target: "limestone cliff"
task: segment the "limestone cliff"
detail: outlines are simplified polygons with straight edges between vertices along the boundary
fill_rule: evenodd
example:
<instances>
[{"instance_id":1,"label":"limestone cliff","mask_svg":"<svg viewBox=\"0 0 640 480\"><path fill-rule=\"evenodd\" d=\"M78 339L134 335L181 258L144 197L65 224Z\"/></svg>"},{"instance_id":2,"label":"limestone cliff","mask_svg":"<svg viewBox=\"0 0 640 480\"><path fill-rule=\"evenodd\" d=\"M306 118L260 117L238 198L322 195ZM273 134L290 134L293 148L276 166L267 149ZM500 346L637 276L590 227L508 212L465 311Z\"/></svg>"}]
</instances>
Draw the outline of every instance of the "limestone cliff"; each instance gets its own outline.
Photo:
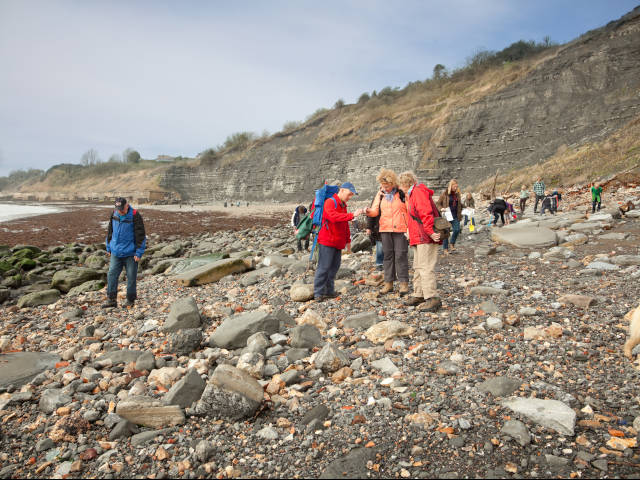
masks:
<instances>
[{"instance_id":1,"label":"limestone cliff","mask_svg":"<svg viewBox=\"0 0 640 480\"><path fill-rule=\"evenodd\" d=\"M325 181L351 180L366 195L374 193L376 173L383 165L397 170L414 169L425 183L434 188L442 187L452 177L458 178L462 185L476 185L499 170L503 172L534 164L550 158L561 148L570 148L602 140L640 114L640 6L620 19L551 51L525 66L504 65L499 81L481 78L470 84L463 84L457 97L424 98L423 102L367 120L365 108L356 105L324 114L291 131L278 134L240 153L230 153L209 164L192 167L171 166L159 181L162 187L176 191L185 199L198 202L225 199L295 201L310 198L311 192Z\"/></svg>"}]
</instances>

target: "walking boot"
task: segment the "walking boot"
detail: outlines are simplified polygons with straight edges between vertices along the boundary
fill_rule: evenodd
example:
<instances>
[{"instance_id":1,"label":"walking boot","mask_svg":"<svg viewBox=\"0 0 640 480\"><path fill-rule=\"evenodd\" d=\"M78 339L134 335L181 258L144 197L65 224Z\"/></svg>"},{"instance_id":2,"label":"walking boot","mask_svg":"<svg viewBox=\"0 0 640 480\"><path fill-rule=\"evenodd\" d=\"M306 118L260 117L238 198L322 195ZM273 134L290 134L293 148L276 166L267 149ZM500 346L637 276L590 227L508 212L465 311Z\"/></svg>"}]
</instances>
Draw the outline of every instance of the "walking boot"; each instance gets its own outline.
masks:
<instances>
[{"instance_id":1,"label":"walking boot","mask_svg":"<svg viewBox=\"0 0 640 480\"><path fill-rule=\"evenodd\" d=\"M420 297L410 296L404 303L404 305L409 306L416 306L424 302L424 298Z\"/></svg>"},{"instance_id":2,"label":"walking boot","mask_svg":"<svg viewBox=\"0 0 640 480\"><path fill-rule=\"evenodd\" d=\"M133 307L135 303L135 300L130 300L128 297L124 303L123 302L123 307L127 308L128 307Z\"/></svg>"},{"instance_id":3,"label":"walking boot","mask_svg":"<svg viewBox=\"0 0 640 480\"><path fill-rule=\"evenodd\" d=\"M113 308L117 307L117 300L112 298L110 298L102 305L100 306L103 308Z\"/></svg>"},{"instance_id":4,"label":"walking boot","mask_svg":"<svg viewBox=\"0 0 640 480\"><path fill-rule=\"evenodd\" d=\"M428 299L427 299L424 304L421 308L421 310L428 312L436 312L441 308L442 304L441 299L438 297L433 297Z\"/></svg>"},{"instance_id":5,"label":"walking boot","mask_svg":"<svg viewBox=\"0 0 640 480\"><path fill-rule=\"evenodd\" d=\"M399 293L402 297L403 296L409 293L409 286L408 282L400 282L399 285Z\"/></svg>"},{"instance_id":6,"label":"walking boot","mask_svg":"<svg viewBox=\"0 0 640 480\"><path fill-rule=\"evenodd\" d=\"M380 290L380 294L384 295L392 291L393 291L393 282L384 282L382 289Z\"/></svg>"}]
</instances>

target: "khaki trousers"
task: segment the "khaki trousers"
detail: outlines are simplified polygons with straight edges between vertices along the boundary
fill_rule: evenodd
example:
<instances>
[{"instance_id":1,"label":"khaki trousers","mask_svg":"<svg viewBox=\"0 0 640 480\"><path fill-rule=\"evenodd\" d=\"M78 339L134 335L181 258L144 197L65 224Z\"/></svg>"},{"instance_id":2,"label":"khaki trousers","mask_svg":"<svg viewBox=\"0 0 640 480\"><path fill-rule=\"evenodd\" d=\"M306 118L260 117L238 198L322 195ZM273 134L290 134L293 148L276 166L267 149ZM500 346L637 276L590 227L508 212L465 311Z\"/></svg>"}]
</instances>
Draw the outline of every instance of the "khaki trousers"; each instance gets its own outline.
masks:
<instances>
[{"instance_id":1,"label":"khaki trousers","mask_svg":"<svg viewBox=\"0 0 640 480\"><path fill-rule=\"evenodd\" d=\"M414 261L413 265L414 271L413 284L414 288L414 292L413 296L426 299L435 297L439 297L437 290L435 271L435 267L437 262L439 244L431 243L427 244L419 244L414 247Z\"/></svg>"}]
</instances>

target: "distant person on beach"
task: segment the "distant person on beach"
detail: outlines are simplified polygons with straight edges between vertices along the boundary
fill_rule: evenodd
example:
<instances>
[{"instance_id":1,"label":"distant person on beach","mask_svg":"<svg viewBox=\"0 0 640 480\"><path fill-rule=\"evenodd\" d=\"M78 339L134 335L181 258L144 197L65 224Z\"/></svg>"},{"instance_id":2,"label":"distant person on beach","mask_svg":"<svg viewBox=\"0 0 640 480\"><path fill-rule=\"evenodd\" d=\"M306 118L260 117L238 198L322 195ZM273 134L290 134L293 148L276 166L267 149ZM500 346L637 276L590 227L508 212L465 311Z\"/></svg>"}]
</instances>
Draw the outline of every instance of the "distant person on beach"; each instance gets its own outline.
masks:
<instances>
[{"instance_id":1,"label":"distant person on beach","mask_svg":"<svg viewBox=\"0 0 640 480\"><path fill-rule=\"evenodd\" d=\"M603 189L601 185L599 184L592 183L591 187L592 201L592 213L595 213L597 205L597 210L600 211L601 207L601 201Z\"/></svg>"},{"instance_id":2,"label":"distant person on beach","mask_svg":"<svg viewBox=\"0 0 640 480\"><path fill-rule=\"evenodd\" d=\"M493 201L488 208L489 212L493 215L493 219L492 223L497 226L498 217L500 218L503 226L505 225L505 218L504 214L508 207L506 201L502 197L498 196Z\"/></svg>"},{"instance_id":3,"label":"distant person on beach","mask_svg":"<svg viewBox=\"0 0 640 480\"><path fill-rule=\"evenodd\" d=\"M535 197L534 213L537 213L538 206L539 202L543 200L545 195L545 190L546 186L542 180L542 177L538 177L536 182L534 183L533 188L536 198Z\"/></svg>"},{"instance_id":4,"label":"distant person on beach","mask_svg":"<svg viewBox=\"0 0 640 480\"><path fill-rule=\"evenodd\" d=\"M525 185L522 185L521 188L519 205L521 213L522 214L524 213L526 206L527 201L529 197L529 192Z\"/></svg>"},{"instance_id":5,"label":"distant person on beach","mask_svg":"<svg viewBox=\"0 0 640 480\"><path fill-rule=\"evenodd\" d=\"M117 307L117 299L118 279L124 267L126 271L127 285L126 300L123 306L128 307L133 306L137 297L136 282L138 263L146 248L146 238L145 229L142 217L139 212L131 207L125 198L120 197L115 200L115 209L110 216L106 241L106 247L107 255L111 257L108 275L108 284L107 291L108 299L102 308Z\"/></svg>"},{"instance_id":6,"label":"distant person on beach","mask_svg":"<svg viewBox=\"0 0 640 480\"><path fill-rule=\"evenodd\" d=\"M475 211L475 201L471 192L466 192L463 199L462 204L463 210L462 210L464 221L464 226L466 226L470 220L474 224L474 218L467 213Z\"/></svg>"},{"instance_id":7,"label":"distant person on beach","mask_svg":"<svg viewBox=\"0 0 640 480\"><path fill-rule=\"evenodd\" d=\"M300 204L294 211L291 220L291 224L294 229L296 236L298 233L298 227L300 222L307 212L307 208ZM310 235L308 235L304 238L305 242L305 250L309 250L309 241ZM297 239L297 248L298 252L302 251L302 239Z\"/></svg>"},{"instance_id":8,"label":"distant person on beach","mask_svg":"<svg viewBox=\"0 0 640 480\"><path fill-rule=\"evenodd\" d=\"M357 192L354 185L349 182L344 182L338 192L324 201L322 226L317 235L319 258L314 280L314 299L320 301L339 296L335 291L335 277L340 267L342 251L350 242L350 236L349 221L364 213L364 209L358 209L351 213L347 213L347 203Z\"/></svg>"},{"instance_id":9,"label":"distant person on beach","mask_svg":"<svg viewBox=\"0 0 640 480\"><path fill-rule=\"evenodd\" d=\"M452 219L446 218L450 221L452 228L452 232L450 242L448 237L443 239L443 253L448 254L449 250L454 251L457 238L461 230L460 222L462 219L462 202L457 180L453 179L449 182L447 189L440 196L436 204L439 209L444 212L448 208ZM446 217L446 214L442 215Z\"/></svg>"}]
</instances>

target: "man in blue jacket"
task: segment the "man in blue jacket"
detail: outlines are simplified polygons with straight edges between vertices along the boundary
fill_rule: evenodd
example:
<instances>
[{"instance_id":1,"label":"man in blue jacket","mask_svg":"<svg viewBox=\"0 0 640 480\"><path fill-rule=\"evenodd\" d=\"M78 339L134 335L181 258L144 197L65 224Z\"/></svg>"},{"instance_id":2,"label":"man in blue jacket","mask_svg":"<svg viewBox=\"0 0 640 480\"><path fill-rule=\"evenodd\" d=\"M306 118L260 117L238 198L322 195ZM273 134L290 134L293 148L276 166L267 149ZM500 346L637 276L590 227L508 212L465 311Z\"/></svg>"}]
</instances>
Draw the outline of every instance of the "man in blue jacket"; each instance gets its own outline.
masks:
<instances>
[{"instance_id":1,"label":"man in blue jacket","mask_svg":"<svg viewBox=\"0 0 640 480\"><path fill-rule=\"evenodd\" d=\"M118 279L123 267L126 271L127 283L127 299L123 306L132 307L137 297L136 290L136 280L138 263L146 248L146 238L144 224L140 212L130 207L125 198L120 197L115 200L115 208L110 217L106 242L107 255L111 257L108 275L108 285L107 290L108 300L102 307L117 307L117 297Z\"/></svg>"}]
</instances>

